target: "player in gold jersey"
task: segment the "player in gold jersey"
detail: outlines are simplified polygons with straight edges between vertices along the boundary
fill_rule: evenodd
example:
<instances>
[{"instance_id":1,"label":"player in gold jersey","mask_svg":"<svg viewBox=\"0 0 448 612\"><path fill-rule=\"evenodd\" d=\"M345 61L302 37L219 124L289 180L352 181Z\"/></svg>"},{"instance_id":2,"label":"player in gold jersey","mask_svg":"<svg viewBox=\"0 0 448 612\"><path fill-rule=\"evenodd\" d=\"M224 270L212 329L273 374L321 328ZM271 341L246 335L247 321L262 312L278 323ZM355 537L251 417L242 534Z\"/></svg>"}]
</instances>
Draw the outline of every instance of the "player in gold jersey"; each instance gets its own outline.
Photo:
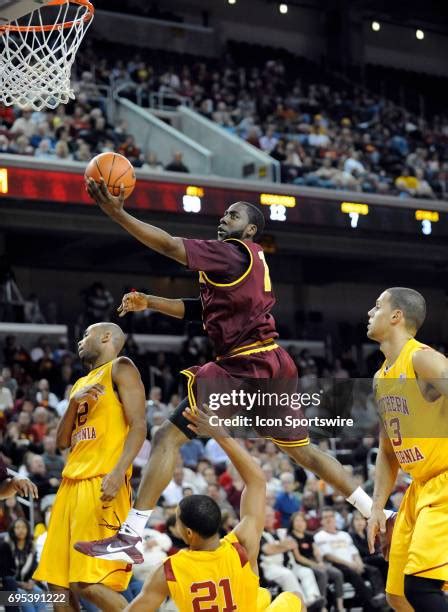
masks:
<instances>
[{"instance_id":1,"label":"player in gold jersey","mask_svg":"<svg viewBox=\"0 0 448 612\"><path fill-rule=\"evenodd\" d=\"M390 605L398 612L447 612L448 604L441 589L448 578L448 438L446 432L448 385L448 361L444 355L417 341L414 337L425 319L426 305L423 296L413 289L394 287L383 292L369 312L368 337L378 342L386 360L375 376L375 393L382 422L379 451L376 463L372 516L369 521L369 546L373 553L375 534L387 531L383 509L392 490L400 467L411 475L413 479L401 503L394 527L389 557L389 569L386 589Z\"/></svg>"},{"instance_id":2,"label":"player in gold jersey","mask_svg":"<svg viewBox=\"0 0 448 612\"><path fill-rule=\"evenodd\" d=\"M189 428L196 433L209 437L214 437L238 471L245 484L241 499L240 521L233 531L220 540L218 532L221 524L221 513L219 507L213 499L204 495L193 495L183 499L176 510L177 526L182 538L189 547L168 558L147 579L140 595L126 608L126 612L156 612L166 597L170 596L181 612L198 612L205 610L216 612L262 612L299 612L303 609L300 594L283 593L270 604L270 594L264 589L260 589L257 562L261 536L264 528L266 495L266 482L262 471L249 454L237 441L229 437L223 428L209 425L207 414L198 410L194 413L188 409L183 414L190 422Z\"/></svg>"},{"instance_id":3,"label":"player in gold jersey","mask_svg":"<svg viewBox=\"0 0 448 612\"><path fill-rule=\"evenodd\" d=\"M123 610L128 603L118 591L126 590L131 575L126 563L105 561L84 556L73 548L74 541L87 538L100 539L119 529L131 506L130 480L133 460L141 447L146 435L145 392L138 370L130 359L118 356L124 345L125 337L121 329L113 323L97 323L88 328L78 346L79 356L90 371L73 385L68 407L59 424L57 432L57 444L60 449L71 448L62 474L63 478L53 507L46 541L34 579L47 582L53 592L64 594L67 603L55 604L55 609L79 610L78 596L88 599L104 611Z\"/></svg>"}]
</instances>

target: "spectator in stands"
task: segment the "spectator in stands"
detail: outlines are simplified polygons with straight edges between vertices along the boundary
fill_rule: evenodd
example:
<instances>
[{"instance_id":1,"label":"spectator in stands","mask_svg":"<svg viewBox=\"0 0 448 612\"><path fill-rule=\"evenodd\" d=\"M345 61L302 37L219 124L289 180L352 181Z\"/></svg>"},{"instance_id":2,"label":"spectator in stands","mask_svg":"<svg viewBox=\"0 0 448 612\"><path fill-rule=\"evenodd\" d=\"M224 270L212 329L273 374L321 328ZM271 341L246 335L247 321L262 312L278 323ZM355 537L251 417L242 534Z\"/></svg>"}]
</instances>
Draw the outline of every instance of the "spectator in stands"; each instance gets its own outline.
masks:
<instances>
[{"instance_id":1,"label":"spectator in stands","mask_svg":"<svg viewBox=\"0 0 448 612\"><path fill-rule=\"evenodd\" d=\"M294 475L289 472L281 474L280 479L282 490L277 496L274 507L276 511L280 512L281 518L281 526L285 528L288 527L291 516L300 509L300 502L298 494L295 490L296 484L294 479Z\"/></svg>"},{"instance_id":2,"label":"spectator in stands","mask_svg":"<svg viewBox=\"0 0 448 612\"><path fill-rule=\"evenodd\" d=\"M334 593L338 612L344 612L343 595L343 583L344 581L342 572L330 564L325 564L319 549L315 543L312 535L306 531L306 524L305 515L301 512L295 512L291 518L288 527L288 536L297 542L297 550L293 550L294 557L298 563L313 570L321 594L326 600L327 587L329 582L334 583Z\"/></svg>"},{"instance_id":3,"label":"spectator in stands","mask_svg":"<svg viewBox=\"0 0 448 612\"><path fill-rule=\"evenodd\" d=\"M10 134L17 136L24 136L29 140L33 136L36 131L36 124L32 120L33 109L23 108L21 114L14 122L10 130Z\"/></svg>"},{"instance_id":4,"label":"spectator in stands","mask_svg":"<svg viewBox=\"0 0 448 612\"><path fill-rule=\"evenodd\" d=\"M37 443L41 443L48 432L48 428L49 414L46 408L42 406L38 406L35 410L32 416L33 424L31 428Z\"/></svg>"},{"instance_id":5,"label":"spectator in stands","mask_svg":"<svg viewBox=\"0 0 448 612\"><path fill-rule=\"evenodd\" d=\"M42 457L45 464L46 472L49 478L54 478L60 481L63 469L65 464L63 459L57 452L55 436L48 435L43 438L43 444L44 452Z\"/></svg>"},{"instance_id":6,"label":"spectator in stands","mask_svg":"<svg viewBox=\"0 0 448 612\"><path fill-rule=\"evenodd\" d=\"M114 300L110 292L102 283L97 281L95 282L88 288L82 292L85 302L85 325L86 327L98 321L109 321L111 314Z\"/></svg>"},{"instance_id":7,"label":"spectator in stands","mask_svg":"<svg viewBox=\"0 0 448 612\"><path fill-rule=\"evenodd\" d=\"M83 140L79 139L77 141L77 147L73 155L73 159L76 161L85 162L89 162L92 157L91 149L89 144Z\"/></svg>"},{"instance_id":8,"label":"spectator in stands","mask_svg":"<svg viewBox=\"0 0 448 612\"><path fill-rule=\"evenodd\" d=\"M282 484L279 478L275 478L272 464L270 462L266 462L262 464L262 469L265 476L266 480L267 491L273 494L276 498L278 494L280 494L282 490Z\"/></svg>"},{"instance_id":9,"label":"spectator in stands","mask_svg":"<svg viewBox=\"0 0 448 612\"><path fill-rule=\"evenodd\" d=\"M73 156L70 152L69 146L68 143L62 140L60 140L56 143L55 148L55 159L68 160L72 160Z\"/></svg>"},{"instance_id":10,"label":"spectator in stands","mask_svg":"<svg viewBox=\"0 0 448 612\"><path fill-rule=\"evenodd\" d=\"M314 536L314 540L324 560L330 563L342 572L345 580L351 583L355 590L356 595L366 612L371 612L386 603L384 594L374 590L366 585L364 581L364 577L368 577L366 574L366 568L356 548L350 535L346 531L337 531L335 514L332 508L326 506L322 511L322 529Z\"/></svg>"},{"instance_id":11,"label":"spectator in stands","mask_svg":"<svg viewBox=\"0 0 448 612\"><path fill-rule=\"evenodd\" d=\"M204 444L198 439L197 438L188 441L181 447L180 452L185 466L194 469L196 469L198 463L204 456Z\"/></svg>"},{"instance_id":12,"label":"spectator in stands","mask_svg":"<svg viewBox=\"0 0 448 612\"><path fill-rule=\"evenodd\" d=\"M418 184L416 192L416 196L420 198L424 198L433 199L436 197L434 192L432 188L428 182L425 178L424 171L422 168L416 168L415 173Z\"/></svg>"},{"instance_id":13,"label":"spectator in stands","mask_svg":"<svg viewBox=\"0 0 448 612\"><path fill-rule=\"evenodd\" d=\"M19 586L15 577L16 571L14 559L11 548L8 542L1 538L0 541L0 584L2 591L8 590L14 593L17 593ZM9 611L20 612L21 608L14 606L8 606L5 608Z\"/></svg>"},{"instance_id":14,"label":"spectator in stands","mask_svg":"<svg viewBox=\"0 0 448 612\"><path fill-rule=\"evenodd\" d=\"M161 413L164 417L168 417L168 410L166 405L162 401L162 391L161 387L157 386L153 386L150 391L149 396L146 407L147 409L147 419L150 424L153 424L153 417L154 413Z\"/></svg>"},{"instance_id":15,"label":"spectator in stands","mask_svg":"<svg viewBox=\"0 0 448 612\"><path fill-rule=\"evenodd\" d=\"M273 149L274 150L277 145L279 141L275 134L275 126L271 124L267 128L266 132L259 140L259 144L261 149L269 155Z\"/></svg>"},{"instance_id":16,"label":"spectator in stands","mask_svg":"<svg viewBox=\"0 0 448 612\"><path fill-rule=\"evenodd\" d=\"M183 497L183 488L185 485L183 467L176 467L173 473L173 476L170 482L165 489L162 494L164 501L164 506L176 506L180 502Z\"/></svg>"},{"instance_id":17,"label":"spectator in stands","mask_svg":"<svg viewBox=\"0 0 448 612\"><path fill-rule=\"evenodd\" d=\"M9 389L14 400L16 397L17 390L18 388L18 384L16 379L12 376L11 367L3 367L1 373L1 377L3 380L1 386Z\"/></svg>"},{"instance_id":18,"label":"spectator in stands","mask_svg":"<svg viewBox=\"0 0 448 612\"><path fill-rule=\"evenodd\" d=\"M406 167L404 167L400 174L395 181L395 185L399 191L400 197L415 197L418 191L419 181L412 170Z\"/></svg>"},{"instance_id":19,"label":"spectator in stands","mask_svg":"<svg viewBox=\"0 0 448 612\"><path fill-rule=\"evenodd\" d=\"M41 307L38 296L36 294L32 293L25 302L24 311L25 322L30 323L44 324L46 321L41 309ZM44 158L44 155L38 155L38 150L36 150L35 155L38 157ZM52 153L45 157L48 159L53 158L54 156ZM48 141L44 140L40 143L47 143L45 147L49 146ZM40 152L44 151L41 147Z\"/></svg>"},{"instance_id":20,"label":"spectator in stands","mask_svg":"<svg viewBox=\"0 0 448 612\"><path fill-rule=\"evenodd\" d=\"M50 391L50 386L48 380L43 378L39 381L38 386L38 390L36 393L36 400L40 406L49 407L56 410L59 401L58 397Z\"/></svg>"},{"instance_id":21,"label":"spectator in stands","mask_svg":"<svg viewBox=\"0 0 448 612\"><path fill-rule=\"evenodd\" d=\"M59 416L62 416L65 412L68 406L69 402L70 395L73 385L71 384L66 386L63 399L57 403L56 408L56 410Z\"/></svg>"},{"instance_id":22,"label":"spectator in stands","mask_svg":"<svg viewBox=\"0 0 448 612\"><path fill-rule=\"evenodd\" d=\"M174 152L172 159L165 167L165 170L175 172L189 173L190 171L188 167L183 163L183 153L179 151Z\"/></svg>"},{"instance_id":23,"label":"spectator in stands","mask_svg":"<svg viewBox=\"0 0 448 612\"><path fill-rule=\"evenodd\" d=\"M205 450L204 455L212 464L217 471L220 472L224 471L228 462L228 457L215 440L212 437L205 445Z\"/></svg>"},{"instance_id":24,"label":"spectator in stands","mask_svg":"<svg viewBox=\"0 0 448 612\"><path fill-rule=\"evenodd\" d=\"M4 413L3 412L7 410L11 411L14 407L14 403L13 396L10 389L7 384L3 375L0 375L0 412Z\"/></svg>"},{"instance_id":25,"label":"spectator in stands","mask_svg":"<svg viewBox=\"0 0 448 612\"><path fill-rule=\"evenodd\" d=\"M12 496L8 498L0 501L0 532L4 532L8 531L12 524L19 518L25 518L25 514L22 506L17 500L16 496Z\"/></svg>"},{"instance_id":26,"label":"spectator in stands","mask_svg":"<svg viewBox=\"0 0 448 612\"><path fill-rule=\"evenodd\" d=\"M128 160L132 163L134 167L140 167L142 164L140 157L141 156L141 152L140 148L136 146L135 139L133 135L127 135L125 141L118 148L118 152L128 158Z\"/></svg>"},{"instance_id":27,"label":"spectator in stands","mask_svg":"<svg viewBox=\"0 0 448 612\"><path fill-rule=\"evenodd\" d=\"M33 573L37 566L37 560L31 532L27 521L23 519L19 518L13 524L9 531L6 541L10 549L14 563L15 571L14 577L17 581L19 593L27 594L42 595L42 591L31 578ZM21 603L20 607L25 612L45 612L46 608L46 604L42 601L33 603Z\"/></svg>"},{"instance_id":28,"label":"spectator in stands","mask_svg":"<svg viewBox=\"0 0 448 612\"><path fill-rule=\"evenodd\" d=\"M53 477L49 477L44 460L41 455L31 454L27 459L27 468L30 480L38 487L39 497L41 498L47 495L56 493L60 484L60 480Z\"/></svg>"},{"instance_id":29,"label":"spectator in stands","mask_svg":"<svg viewBox=\"0 0 448 612\"><path fill-rule=\"evenodd\" d=\"M37 443L36 439L35 434L32 429L32 419L30 414L23 411L19 413L17 420L19 436L21 443L26 441L29 445Z\"/></svg>"},{"instance_id":30,"label":"spectator in stands","mask_svg":"<svg viewBox=\"0 0 448 612\"><path fill-rule=\"evenodd\" d=\"M353 514L349 532L362 560L366 565L366 567L373 567L378 568L384 584L386 584L388 568L388 564L383 555L379 552L372 554L370 553L367 540L367 521L356 509ZM372 575L370 575L370 579L372 580Z\"/></svg>"},{"instance_id":31,"label":"spectator in stands","mask_svg":"<svg viewBox=\"0 0 448 612\"><path fill-rule=\"evenodd\" d=\"M163 164L159 160L156 153L149 151L145 157L143 163L141 167L144 170L148 170L152 172L157 172L159 173L164 171Z\"/></svg>"},{"instance_id":32,"label":"spectator in stands","mask_svg":"<svg viewBox=\"0 0 448 612\"><path fill-rule=\"evenodd\" d=\"M265 580L278 584L282 590L292 592L303 598L307 606L315 606L315 610L321 610L324 601L321 595L312 570L300 565L289 559L285 562L285 554L297 550L297 543L291 538L280 537L275 528L275 514L273 508L266 508L265 527L260 544L260 567Z\"/></svg>"}]
</instances>

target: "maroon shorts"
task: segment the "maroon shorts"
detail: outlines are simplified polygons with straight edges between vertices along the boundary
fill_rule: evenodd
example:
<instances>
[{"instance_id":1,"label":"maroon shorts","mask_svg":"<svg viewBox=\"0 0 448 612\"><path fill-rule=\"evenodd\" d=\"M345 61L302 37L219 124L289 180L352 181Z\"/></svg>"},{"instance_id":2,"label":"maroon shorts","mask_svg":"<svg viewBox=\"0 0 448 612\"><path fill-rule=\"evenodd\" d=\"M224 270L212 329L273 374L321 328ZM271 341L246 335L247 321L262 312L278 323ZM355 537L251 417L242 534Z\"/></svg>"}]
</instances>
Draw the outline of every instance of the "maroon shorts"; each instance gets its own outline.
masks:
<instances>
[{"instance_id":1,"label":"maroon shorts","mask_svg":"<svg viewBox=\"0 0 448 612\"><path fill-rule=\"evenodd\" d=\"M274 419L276 423L286 423L286 417L289 415L295 419L303 419L303 414L300 408L291 409L291 404L287 405L286 398L297 391L298 383L297 369L291 357L284 349L273 342L271 345L242 354L219 358L214 362L209 362L201 366L194 366L181 372L187 377L188 389L188 403L193 409L204 404L211 406L211 396L243 392L256 398L272 396L276 398L268 405L254 399L254 406L249 410L235 403L219 408L216 413L221 417L230 417L236 414L250 417L252 427L259 436L270 439L280 446L303 446L309 444L308 432L306 426L298 425L293 427L287 426L260 425L259 422L267 423ZM169 419L191 439L193 433L187 429L188 422L182 415L185 405L185 400ZM250 428L246 427L241 435L247 435ZM285 402L275 402L280 397L285 398Z\"/></svg>"}]
</instances>

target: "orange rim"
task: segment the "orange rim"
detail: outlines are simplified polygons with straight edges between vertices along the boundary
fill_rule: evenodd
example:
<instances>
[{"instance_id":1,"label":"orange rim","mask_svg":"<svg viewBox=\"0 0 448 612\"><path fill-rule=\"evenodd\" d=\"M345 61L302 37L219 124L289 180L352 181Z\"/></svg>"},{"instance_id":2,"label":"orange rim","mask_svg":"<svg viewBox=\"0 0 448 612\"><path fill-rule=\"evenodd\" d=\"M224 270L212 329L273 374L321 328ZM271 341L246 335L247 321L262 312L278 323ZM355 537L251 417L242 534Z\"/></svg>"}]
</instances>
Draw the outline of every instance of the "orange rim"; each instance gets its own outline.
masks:
<instances>
[{"instance_id":1,"label":"orange rim","mask_svg":"<svg viewBox=\"0 0 448 612\"><path fill-rule=\"evenodd\" d=\"M85 7L88 10L79 19L58 24L30 26L18 26L4 25L0 26L0 33L4 33L5 31L20 32L42 32L57 29L71 28L76 23L81 21L88 22L93 18L95 10L93 4L88 0L68 0L69 3L80 5ZM52 0L52 1L43 6L56 6L66 4L67 0Z\"/></svg>"}]
</instances>

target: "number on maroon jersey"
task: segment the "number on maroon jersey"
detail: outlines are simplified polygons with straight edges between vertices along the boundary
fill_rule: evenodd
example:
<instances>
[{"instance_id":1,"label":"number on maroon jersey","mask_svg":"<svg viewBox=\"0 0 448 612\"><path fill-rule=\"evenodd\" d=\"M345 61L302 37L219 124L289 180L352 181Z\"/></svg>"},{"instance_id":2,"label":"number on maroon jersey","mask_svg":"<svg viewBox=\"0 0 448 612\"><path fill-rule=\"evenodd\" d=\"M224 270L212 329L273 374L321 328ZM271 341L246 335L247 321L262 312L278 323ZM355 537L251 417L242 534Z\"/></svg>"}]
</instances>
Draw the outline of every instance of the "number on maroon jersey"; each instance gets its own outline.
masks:
<instances>
[{"instance_id":1,"label":"number on maroon jersey","mask_svg":"<svg viewBox=\"0 0 448 612\"><path fill-rule=\"evenodd\" d=\"M232 612L238 609L233 600L233 593L232 595L230 580L227 578L220 579L219 586L223 591L225 602L225 606L221 611L215 603L217 598L217 585L212 581L208 581L200 583L196 583L192 584L190 590L193 594L199 591L207 589L208 593L196 597L192 600L193 612ZM208 603L215 604L210 607L205 608L201 606L201 603Z\"/></svg>"}]
</instances>

